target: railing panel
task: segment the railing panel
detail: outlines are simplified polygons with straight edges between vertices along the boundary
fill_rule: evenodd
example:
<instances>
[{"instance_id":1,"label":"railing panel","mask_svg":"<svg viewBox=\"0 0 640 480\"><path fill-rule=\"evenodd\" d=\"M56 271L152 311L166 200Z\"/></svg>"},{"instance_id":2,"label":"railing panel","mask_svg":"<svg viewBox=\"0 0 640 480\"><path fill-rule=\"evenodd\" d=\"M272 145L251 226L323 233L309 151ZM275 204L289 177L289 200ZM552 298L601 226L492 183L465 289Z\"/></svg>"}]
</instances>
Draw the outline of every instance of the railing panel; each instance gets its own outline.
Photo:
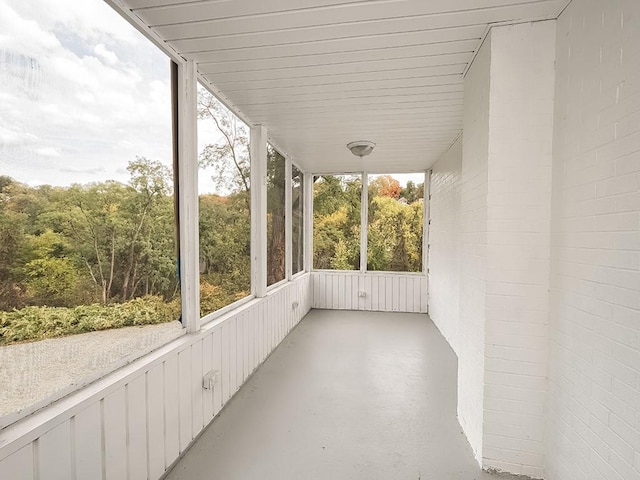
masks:
<instances>
[{"instance_id":1,"label":"railing panel","mask_svg":"<svg viewBox=\"0 0 640 480\"><path fill-rule=\"evenodd\" d=\"M312 273L313 308L327 309L427 313L427 276L418 274L406 274L393 272L387 273L378 272L374 273L346 272L330 271L317 271Z\"/></svg>"}]
</instances>

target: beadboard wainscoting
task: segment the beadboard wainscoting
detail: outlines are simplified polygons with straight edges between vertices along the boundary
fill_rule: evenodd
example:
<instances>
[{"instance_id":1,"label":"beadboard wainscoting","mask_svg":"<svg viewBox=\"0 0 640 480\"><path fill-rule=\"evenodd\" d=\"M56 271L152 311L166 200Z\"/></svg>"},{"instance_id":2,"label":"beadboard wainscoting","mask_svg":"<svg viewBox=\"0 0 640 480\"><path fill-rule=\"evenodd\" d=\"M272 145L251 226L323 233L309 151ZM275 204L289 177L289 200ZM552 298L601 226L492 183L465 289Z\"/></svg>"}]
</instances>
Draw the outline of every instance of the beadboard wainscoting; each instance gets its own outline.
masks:
<instances>
[{"instance_id":1,"label":"beadboard wainscoting","mask_svg":"<svg viewBox=\"0 0 640 480\"><path fill-rule=\"evenodd\" d=\"M159 479L255 370L311 308L311 274L305 274L269 293L266 297L253 300L203 327L200 332L184 336L0 432L0 479L16 480L91 479L114 480ZM213 375L212 385L202 379L211 371ZM204 389L204 383L214 388Z\"/></svg>"},{"instance_id":2,"label":"beadboard wainscoting","mask_svg":"<svg viewBox=\"0 0 640 480\"><path fill-rule=\"evenodd\" d=\"M385 273L335 272L316 271L312 272L313 296L312 307L320 309L354 310L398 312L427 313L427 276L419 274Z\"/></svg>"}]
</instances>

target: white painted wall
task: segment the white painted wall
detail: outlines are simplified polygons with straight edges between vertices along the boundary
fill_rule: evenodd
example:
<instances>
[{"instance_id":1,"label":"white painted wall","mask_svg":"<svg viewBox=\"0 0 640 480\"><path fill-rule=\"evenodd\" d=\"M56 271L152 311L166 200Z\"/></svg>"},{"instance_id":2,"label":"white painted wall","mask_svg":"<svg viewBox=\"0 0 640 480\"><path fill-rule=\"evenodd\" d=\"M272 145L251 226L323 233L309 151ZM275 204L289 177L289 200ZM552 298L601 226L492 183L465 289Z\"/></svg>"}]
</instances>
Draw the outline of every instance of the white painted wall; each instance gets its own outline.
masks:
<instances>
[{"instance_id":1,"label":"white painted wall","mask_svg":"<svg viewBox=\"0 0 640 480\"><path fill-rule=\"evenodd\" d=\"M553 120L555 21L548 21L493 28L465 78L465 111L462 149L455 144L432 169L430 273L429 281L430 315L458 355L458 416L481 466L540 477L544 475L544 440L548 331L548 283L549 279L551 160Z\"/></svg>"},{"instance_id":2,"label":"white painted wall","mask_svg":"<svg viewBox=\"0 0 640 480\"><path fill-rule=\"evenodd\" d=\"M458 367L458 417L478 461L482 459L482 447L484 383L484 335L486 292L486 247L488 168L489 99L490 87L491 35L489 34L467 75L464 84L464 127L462 166L460 190L460 261Z\"/></svg>"},{"instance_id":3,"label":"white painted wall","mask_svg":"<svg viewBox=\"0 0 640 480\"><path fill-rule=\"evenodd\" d=\"M556 99L554 145L550 334L549 403L547 429L547 479L631 480L640 478L640 29L640 3L636 0L574 0L558 19Z\"/></svg>"},{"instance_id":4,"label":"white painted wall","mask_svg":"<svg viewBox=\"0 0 640 480\"><path fill-rule=\"evenodd\" d=\"M424 294L427 290L427 276L417 274L385 273L375 273L315 271L311 273L313 288L313 300L312 307L321 309L354 310L423 313L427 313L427 298ZM364 296L359 296L360 292L364 292Z\"/></svg>"},{"instance_id":5,"label":"white painted wall","mask_svg":"<svg viewBox=\"0 0 640 480\"><path fill-rule=\"evenodd\" d=\"M185 336L35 414L30 416L0 432L0 480L67 480L71 479L112 480L158 479L211 420L257 367L311 308L311 276L307 273L262 298L252 301L202 328L200 332ZM212 391L202 388L202 376L211 369L219 371L219 381ZM298 301L297 309L291 306Z\"/></svg>"},{"instance_id":6,"label":"white painted wall","mask_svg":"<svg viewBox=\"0 0 640 480\"><path fill-rule=\"evenodd\" d=\"M485 314L485 363L484 386L483 466L539 478L544 477L544 416L547 388L549 259L550 253L550 203L554 98L555 21L545 21L492 28L491 36L491 69L489 117L489 158L487 204L487 284Z\"/></svg>"},{"instance_id":7,"label":"white painted wall","mask_svg":"<svg viewBox=\"0 0 640 480\"><path fill-rule=\"evenodd\" d=\"M460 226L461 178L462 158L462 136L455 143L433 167L431 177L430 219L429 276L428 291L430 317L456 353L459 355L460 259L461 240Z\"/></svg>"}]
</instances>

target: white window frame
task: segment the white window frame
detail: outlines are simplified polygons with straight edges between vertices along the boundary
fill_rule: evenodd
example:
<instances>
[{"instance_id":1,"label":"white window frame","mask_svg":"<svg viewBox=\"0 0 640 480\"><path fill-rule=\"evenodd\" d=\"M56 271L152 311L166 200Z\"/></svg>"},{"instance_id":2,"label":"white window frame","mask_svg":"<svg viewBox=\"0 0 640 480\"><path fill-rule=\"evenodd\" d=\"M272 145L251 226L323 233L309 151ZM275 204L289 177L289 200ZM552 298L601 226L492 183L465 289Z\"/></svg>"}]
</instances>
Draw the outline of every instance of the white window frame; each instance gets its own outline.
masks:
<instances>
[{"instance_id":1,"label":"white window frame","mask_svg":"<svg viewBox=\"0 0 640 480\"><path fill-rule=\"evenodd\" d=\"M378 275L427 276L428 272L429 222L429 205L430 195L429 191L431 174L431 170L413 172L406 171L391 173L387 171L383 172L375 171L349 172L326 172L309 174L311 185L310 190L313 190L313 177L328 175L334 176L357 175L361 176L362 187L361 206L360 262L360 269L347 270L325 269L313 268L313 194L310 195L310 208L311 212L310 238L305 245L310 251L309 263L311 272L347 274L357 273L371 275ZM386 175L392 175L396 174L424 174L422 234L422 249L421 270L417 272L412 272L377 270L368 270L367 265L368 233L368 184L369 176Z\"/></svg>"}]
</instances>

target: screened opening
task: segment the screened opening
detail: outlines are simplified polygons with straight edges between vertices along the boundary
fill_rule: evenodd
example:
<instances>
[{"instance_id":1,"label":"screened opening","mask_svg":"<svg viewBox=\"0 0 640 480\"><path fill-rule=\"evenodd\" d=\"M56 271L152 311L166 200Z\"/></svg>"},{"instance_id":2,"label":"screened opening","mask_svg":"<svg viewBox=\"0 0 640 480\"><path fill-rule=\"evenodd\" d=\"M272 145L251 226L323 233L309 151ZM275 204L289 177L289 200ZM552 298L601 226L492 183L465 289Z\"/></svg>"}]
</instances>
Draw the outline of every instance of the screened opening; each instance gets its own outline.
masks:
<instances>
[{"instance_id":1,"label":"screened opening","mask_svg":"<svg viewBox=\"0 0 640 480\"><path fill-rule=\"evenodd\" d=\"M23 410L77 387L182 334L180 286L177 273L176 222L173 193L174 189L170 60L103 1L88 0L79 8L60 8L47 1L5 3L0 52L0 93L2 100L0 159L0 345L3 376L12 379L0 387L0 416Z\"/></svg>"},{"instance_id":2,"label":"screened opening","mask_svg":"<svg viewBox=\"0 0 640 480\"><path fill-rule=\"evenodd\" d=\"M313 204L313 267L317 269L360 270L360 246L362 179L360 175L318 175L314 177Z\"/></svg>"},{"instance_id":3,"label":"screened opening","mask_svg":"<svg viewBox=\"0 0 640 480\"><path fill-rule=\"evenodd\" d=\"M303 173L294 165L292 165L291 193L292 201L292 273L295 274L304 270L304 252L305 248L304 243L304 188Z\"/></svg>"},{"instance_id":4,"label":"screened opening","mask_svg":"<svg viewBox=\"0 0 640 480\"><path fill-rule=\"evenodd\" d=\"M368 215L367 238L367 269L373 271L422 272L424 174L395 174L391 175L368 175Z\"/></svg>"},{"instance_id":5,"label":"screened opening","mask_svg":"<svg viewBox=\"0 0 640 480\"><path fill-rule=\"evenodd\" d=\"M251 239L250 198L251 192L250 183L249 128L200 84L198 90L199 192L200 311L202 318L251 294L251 276L250 245Z\"/></svg>"},{"instance_id":6,"label":"screened opening","mask_svg":"<svg viewBox=\"0 0 640 480\"><path fill-rule=\"evenodd\" d=\"M285 233L286 229L285 222L285 217L286 159L269 143L267 150L267 252L267 287L285 279L286 274L285 270L286 248Z\"/></svg>"}]
</instances>

